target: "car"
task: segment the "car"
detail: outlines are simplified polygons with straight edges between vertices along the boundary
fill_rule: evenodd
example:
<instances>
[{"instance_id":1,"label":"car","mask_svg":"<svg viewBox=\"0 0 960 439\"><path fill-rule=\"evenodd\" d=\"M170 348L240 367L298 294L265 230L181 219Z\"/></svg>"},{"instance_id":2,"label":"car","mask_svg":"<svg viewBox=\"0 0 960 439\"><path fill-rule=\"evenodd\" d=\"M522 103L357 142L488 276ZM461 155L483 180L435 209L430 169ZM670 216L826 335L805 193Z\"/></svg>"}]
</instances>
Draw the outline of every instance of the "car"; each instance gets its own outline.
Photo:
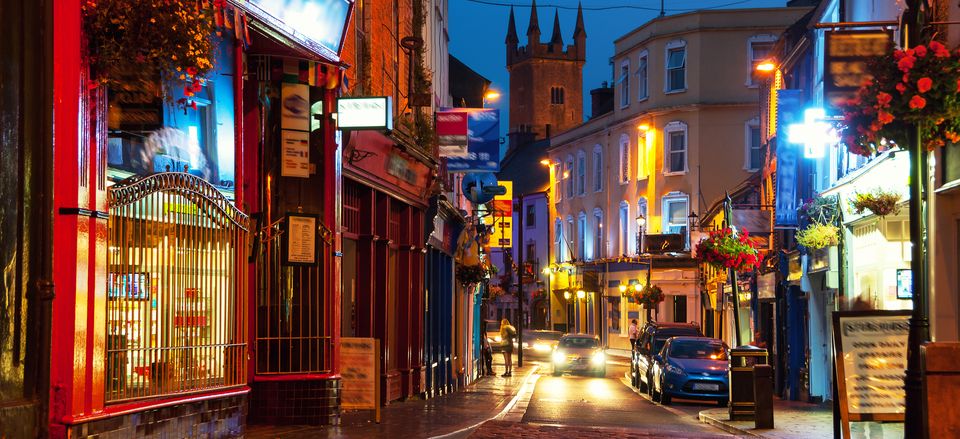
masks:
<instances>
[{"instance_id":1,"label":"car","mask_svg":"<svg viewBox=\"0 0 960 439\"><path fill-rule=\"evenodd\" d=\"M717 339L704 337L685 337L681 336L668 339L659 353L653 356L652 391L654 399L665 405L669 405L673 398L714 400L724 407L728 404L728 395L729 379L728 375L729 357L729 349L723 341Z\"/></svg>"},{"instance_id":2,"label":"car","mask_svg":"<svg viewBox=\"0 0 960 439\"><path fill-rule=\"evenodd\" d=\"M551 355L551 360L554 376L559 376L566 372L575 372L590 373L601 378L606 375L606 356L597 336L586 334L568 334L561 337Z\"/></svg>"},{"instance_id":3,"label":"car","mask_svg":"<svg viewBox=\"0 0 960 439\"><path fill-rule=\"evenodd\" d=\"M676 336L703 336L698 325L689 323L680 323L658 322L652 321L645 324L641 331L637 346L632 355L631 364L631 380L633 385L641 391L651 393L650 385L652 372L652 356L659 352L667 339Z\"/></svg>"},{"instance_id":4,"label":"car","mask_svg":"<svg viewBox=\"0 0 960 439\"><path fill-rule=\"evenodd\" d=\"M525 356L541 358L550 358L551 353L557 346L563 335L561 331L543 330L524 330L522 340L523 352Z\"/></svg>"}]
</instances>

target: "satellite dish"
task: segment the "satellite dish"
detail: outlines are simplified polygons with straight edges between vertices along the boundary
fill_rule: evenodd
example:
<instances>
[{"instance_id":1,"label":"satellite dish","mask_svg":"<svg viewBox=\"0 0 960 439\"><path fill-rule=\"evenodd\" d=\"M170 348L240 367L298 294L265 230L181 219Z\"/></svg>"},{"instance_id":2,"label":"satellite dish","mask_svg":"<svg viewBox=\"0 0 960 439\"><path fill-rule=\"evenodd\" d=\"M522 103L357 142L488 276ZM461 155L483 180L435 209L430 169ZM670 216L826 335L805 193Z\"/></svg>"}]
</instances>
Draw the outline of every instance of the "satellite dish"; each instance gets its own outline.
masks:
<instances>
[{"instance_id":1,"label":"satellite dish","mask_svg":"<svg viewBox=\"0 0 960 439\"><path fill-rule=\"evenodd\" d=\"M467 200L476 205L488 203L493 199L497 192L498 182L494 173L467 173L462 180L462 190Z\"/></svg>"}]
</instances>

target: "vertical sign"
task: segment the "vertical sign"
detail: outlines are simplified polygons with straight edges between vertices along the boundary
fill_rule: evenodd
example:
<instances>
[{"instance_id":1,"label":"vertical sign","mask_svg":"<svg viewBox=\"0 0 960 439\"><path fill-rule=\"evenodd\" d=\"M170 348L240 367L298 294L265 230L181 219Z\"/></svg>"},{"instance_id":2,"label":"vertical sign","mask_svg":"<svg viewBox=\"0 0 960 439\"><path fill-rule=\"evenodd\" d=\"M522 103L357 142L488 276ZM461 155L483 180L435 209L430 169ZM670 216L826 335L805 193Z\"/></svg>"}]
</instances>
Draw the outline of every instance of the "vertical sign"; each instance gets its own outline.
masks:
<instances>
[{"instance_id":1,"label":"vertical sign","mask_svg":"<svg viewBox=\"0 0 960 439\"><path fill-rule=\"evenodd\" d=\"M311 108L309 100L309 86L304 84L299 84L283 83L281 86L281 129L288 130L308 131L310 128L310 112Z\"/></svg>"},{"instance_id":2,"label":"vertical sign","mask_svg":"<svg viewBox=\"0 0 960 439\"><path fill-rule=\"evenodd\" d=\"M827 30L825 34L824 73L824 97L829 106L836 110L845 101L854 97L856 92L865 81L873 78L868 69L868 64L871 60L884 55L888 52L892 43L892 32L873 30L851 30L833 31Z\"/></svg>"},{"instance_id":3,"label":"vertical sign","mask_svg":"<svg viewBox=\"0 0 960 439\"><path fill-rule=\"evenodd\" d=\"M833 313L835 346L835 357L843 437L850 437L850 421L903 421L905 410L904 380L907 356L910 310L898 311L846 311Z\"/></svg>"},{"instance_id":4,"label":"vertical sign","mask_svg":"<svg viewBox=\"0 0 960 439\"><path fill-rule=\"evenodd\" d=\"M512 181L499 181L498 184L504 187L506 191L504 195L497 195L492 202L492 214L487 218L491 218L487 224L492 226L492 231L490 241L490 247L494 247L507 248L512 247L512 220L513 208L512 185Z\"/></svg>"},{"instance_id":5,"label":"vertical sign","mask_svg":"<svg viewBox=\"0 0 960 439\"><path fill-rule=\"evenodd\" d=\"M467 112L467 154L463 157L447 157L447 165L449 172L499 172L500 160L499 110L495 109L448 109L452 111Z\"/></svg>"},{"instance_id":6,"label":"vertical sign","mask_svg":"<svg viewBox=\"0 0 960 439\"><path fill-rule=\"evenodd\" d=\"M289 265L311 265L316 263L317 246L316 245L318 216L314 215L296 214L288 214L287 219L287 228L283 242L285 246L285 262Z\"/></svg>"},{"instance_id":7,"label":"vertical sign","mask_svg":"<svg viewBox=\"0 0 960 439\"><path fill-rule=\"evenodd\" d=\"M310 173L309 152L309 134L305 132L289 130L282 130L281 144L281 176L290 177L309 178Z\"/></svg>"},{"instance_id":8,"label":"vertical sign","mask_svg":"<svg viewBox=\"0 0 960 439\"><path fill-rule=\"evenodd\" d=\"M457 111L441 110L436 113L436 129L438 138L439 152L441 157L449 157L466 158L468 153L468 113L461 111Z\"/></svg>"},{"instance_id":9,"label":"vertical sign","mask_svg":"<svg viewBox=\"0 0 960 439\"><path fill-rule=\"evenodd\" d=\"M788 142L787 128L790 124L799 122L802 105L802 90L777 90L777 118L778 130L776 156L777 160L776 179L775 226L790 227L798 225L797 196L799 157L798 147Z\"/></svg>"},{"instance_id":10,"label":"vertical sign","mask_svg":"<svg viewBox=\"0 0 960 439\"><path fill-rule=\"evenodd\" d=\"M380 401L379 340L374 338L364 338L342 337L340 343L340 354L342 387L341 400L342 407L346 409L371 409L376 411L376 423L380 422Z\"/></svg>"}]
</instances>

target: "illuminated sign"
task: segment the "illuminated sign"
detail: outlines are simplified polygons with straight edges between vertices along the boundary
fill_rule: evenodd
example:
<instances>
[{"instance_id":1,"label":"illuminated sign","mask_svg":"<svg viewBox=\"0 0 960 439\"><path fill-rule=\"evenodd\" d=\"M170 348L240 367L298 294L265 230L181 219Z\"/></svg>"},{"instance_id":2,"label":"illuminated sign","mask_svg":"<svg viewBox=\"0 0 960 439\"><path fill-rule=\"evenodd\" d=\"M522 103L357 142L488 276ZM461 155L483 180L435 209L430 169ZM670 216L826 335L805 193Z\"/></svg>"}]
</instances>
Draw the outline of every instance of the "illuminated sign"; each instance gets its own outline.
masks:
<instances>
[{"instance_id":1,"label":"illuminated sign","mask_svg":"<svg viewBox=\"0 0 960 439\"><path fill-rule=\"evenodd\" d=\"M825 31L824 62L824 97L829 106L837 108L845 101L854 97L856 92L865 81L873 78L869 71L868 64L873 60L888 53L892 40L892 35L889 31L873 30Z\"/></svg>"},{"instance_id":2,"label":"illuminated sign","mask_svg":"<svg viewBox=\"0 0 960 439\"><path fill-rule=\"evenodd\" d=\"M348 0L250 0L260 11L251 11L256 18L260 18L274 25L282 24L289 28L293 36L316 43L333 52L339 54L352 1ZM241 4L246 9L250 9L247 5ZM270 17L263 17L264 13Z\"/></svg>"},{"instance_id":3,"label":"illuminated sign","mask_svg":"<svg viewBox=\"0 0 960 439\"><path fill-rule=\"evenodd\" d=\"M836 131L832 125L824 121L826 117L824 109L820 108L812 108L804 110L804 121L800 123L791 124L787 126L788 142L804 145L804 154L805 158L823 158L827 145L833 145L839 141Z\"/></svg>"},{"instance_id":4,"label":"illuminated sign","mask_svg":"<svg viewBox=\"0 0 960 439\"><path fill-rule=\"evenodd\" d=\"M393 130L392 103L391 97L361 97L359 98L339 98L337 103L338 115L338 125L341 130Z\"/></svg>"}]
</instances>

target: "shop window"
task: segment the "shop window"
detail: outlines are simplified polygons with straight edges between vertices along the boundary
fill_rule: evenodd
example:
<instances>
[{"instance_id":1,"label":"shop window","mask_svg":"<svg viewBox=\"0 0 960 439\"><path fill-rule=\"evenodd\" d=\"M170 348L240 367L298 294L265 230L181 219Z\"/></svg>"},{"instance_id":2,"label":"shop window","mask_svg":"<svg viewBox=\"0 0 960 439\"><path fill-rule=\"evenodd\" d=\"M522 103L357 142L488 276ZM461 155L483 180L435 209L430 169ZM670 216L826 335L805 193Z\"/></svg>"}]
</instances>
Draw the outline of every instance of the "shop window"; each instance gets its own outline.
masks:
<instances>
[{"instance_id":1,"label":"shop window","mask_svg":"<svg viewBox=\"0 0 960 439\"><path fill-rule=\"evenodd\" d=\"M107 290L106 401L112 402L242 385L246 382L246 288L242 268L246 266L248 231L248 219L212 186L198 177L179 173L160 173L129 184L118 184L110 187L108 197L110 208Z\"/></svg>"}]
</instances>

